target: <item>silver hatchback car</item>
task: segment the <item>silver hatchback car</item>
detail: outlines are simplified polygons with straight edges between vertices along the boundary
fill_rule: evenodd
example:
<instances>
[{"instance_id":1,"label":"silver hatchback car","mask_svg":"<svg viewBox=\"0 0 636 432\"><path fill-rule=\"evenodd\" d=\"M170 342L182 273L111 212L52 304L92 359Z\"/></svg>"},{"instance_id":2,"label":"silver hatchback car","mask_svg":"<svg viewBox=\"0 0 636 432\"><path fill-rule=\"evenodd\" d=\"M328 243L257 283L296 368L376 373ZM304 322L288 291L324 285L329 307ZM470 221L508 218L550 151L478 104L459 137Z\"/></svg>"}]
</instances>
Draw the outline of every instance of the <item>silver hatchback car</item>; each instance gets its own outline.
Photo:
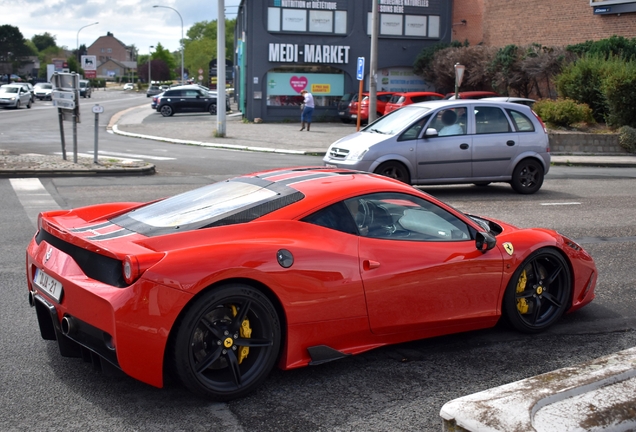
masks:
<instances>
[{"instance_id":1,"label":"silver hatchback car","mask_svg":"<svg viewBox=\"0 0 636 432\"><path fill-rule=\"evenodd\" d=\"M517 193L532 194L539 190L550 167L549 141L545 126L539 117L527 106L512 103L465 99L461 100L430 101L409 105L385 115L360 131L342 138L330 146L323 160L327 166L373 172L395 178L406 183L420 185L473 183L480 186L495 182L508 182Z\"/></svg>"}]
</instances>

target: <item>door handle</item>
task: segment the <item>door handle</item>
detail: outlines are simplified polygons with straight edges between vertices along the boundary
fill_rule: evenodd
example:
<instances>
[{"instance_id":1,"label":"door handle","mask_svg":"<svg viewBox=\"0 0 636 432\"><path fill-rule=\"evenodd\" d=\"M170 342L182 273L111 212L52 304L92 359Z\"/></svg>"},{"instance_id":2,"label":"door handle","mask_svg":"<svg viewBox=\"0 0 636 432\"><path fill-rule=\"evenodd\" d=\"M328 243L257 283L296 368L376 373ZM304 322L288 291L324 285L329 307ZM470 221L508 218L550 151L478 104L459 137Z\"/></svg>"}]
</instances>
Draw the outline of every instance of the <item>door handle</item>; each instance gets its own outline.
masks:
<instances>
[{"instance_id":1,"label":"door handle","mask_svg":"<svg viewBox=\"0 0 636 432\"><path fill-rule=\"evenodd\" d=\"M513 146L515 145L515 141L511 140L510 140L506 142L507 146Z\"/></svg>"},{"instance_id":2,"label":"door handle","mask_svg":"<svg viewBox=\"0 0 636 432\"><path fill-rule=\"evenodd\" d=\"M460 145L460 149L461 149L465 150L469 148L469 145L465 143L464 143Z\"/></svg>"},{"instance_id":3,"label":"door handle","mask_svg":"<svg viewBox=\"0 0 636 432\"><path fill-rule=\"evenodd\" d=\"M370 270L378 268L380 265L380 263L376 261L370 260L364 260L363 263L363 269L366 270Z\"/></svg>"}]
</instances>

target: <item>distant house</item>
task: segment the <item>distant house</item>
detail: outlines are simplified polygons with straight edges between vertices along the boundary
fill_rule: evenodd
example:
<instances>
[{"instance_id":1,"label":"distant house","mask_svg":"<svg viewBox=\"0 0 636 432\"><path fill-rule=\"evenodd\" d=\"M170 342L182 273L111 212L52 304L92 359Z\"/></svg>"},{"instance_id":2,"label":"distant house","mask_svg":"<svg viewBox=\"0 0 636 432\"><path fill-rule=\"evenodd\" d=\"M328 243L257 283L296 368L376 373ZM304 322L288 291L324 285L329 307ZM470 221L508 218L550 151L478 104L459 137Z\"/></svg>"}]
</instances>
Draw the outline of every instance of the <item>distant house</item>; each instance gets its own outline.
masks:
<instances>
[{"instance_id":1,"label":"distant house","mask_svg":"<svg viewBox=\"0 0 636 432\"><path fill-rule=\"evenodd\" d=\"M97 76L103 78L110 78L126 76L137 70L136 55L134 46L128 46L114 36L111 32L107 32L107 36L101 36L87 48L87 54L96 56L97 62Z\"/></svg>"}]
</instances>

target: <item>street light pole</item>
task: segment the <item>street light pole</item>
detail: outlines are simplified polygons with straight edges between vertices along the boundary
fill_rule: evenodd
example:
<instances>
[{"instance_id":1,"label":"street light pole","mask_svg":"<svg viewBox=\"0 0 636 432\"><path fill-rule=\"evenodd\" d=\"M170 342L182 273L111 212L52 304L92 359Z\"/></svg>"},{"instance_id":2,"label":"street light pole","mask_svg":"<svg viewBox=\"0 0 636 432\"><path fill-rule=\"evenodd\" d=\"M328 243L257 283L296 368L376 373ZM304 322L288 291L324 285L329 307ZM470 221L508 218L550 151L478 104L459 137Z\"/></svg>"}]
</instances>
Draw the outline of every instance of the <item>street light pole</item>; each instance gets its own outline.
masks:
<instances>
[{"instance_id":1,"label":"street light pole","mask_svg":"<svg viewBox=\"0 0 636 432\"><path fill-rule=\"evenodd\" d=\"M85 28L90 26L99 24L99 22L94 22L96 23L89 24L82 27L77 31L76 45L77 57L78 67L81 67L81 64L79 50L79 34L81 30Z\"/></svg>"},{"instance_id":2,"label":"street light pole","mask_svg":"<svg viewBox=\"0 0 636 432\"><path fill-rule=\"evenodd\" d=\"M148 85L150 88L151 82L151 49L155 47L154 46L150 46L149 49L148 68Z\"/></svg>"},{"instance_id":3,"label":"street light pole","mask_svg":"<svg viewBox=\"0 0 636 432\"><path fill-rule=\"evenodd\" d=\"M181 21L181 38L180 42L181 48L181 78L180 80L183 85L184 82L184 48L183 41L184 37L183 26L183 20L181 14L175 9L171 7L167 6L158 5L154 5L153 8L167 8L172 10L176 12L178 15Z\"/></svg>"}]
</instances>

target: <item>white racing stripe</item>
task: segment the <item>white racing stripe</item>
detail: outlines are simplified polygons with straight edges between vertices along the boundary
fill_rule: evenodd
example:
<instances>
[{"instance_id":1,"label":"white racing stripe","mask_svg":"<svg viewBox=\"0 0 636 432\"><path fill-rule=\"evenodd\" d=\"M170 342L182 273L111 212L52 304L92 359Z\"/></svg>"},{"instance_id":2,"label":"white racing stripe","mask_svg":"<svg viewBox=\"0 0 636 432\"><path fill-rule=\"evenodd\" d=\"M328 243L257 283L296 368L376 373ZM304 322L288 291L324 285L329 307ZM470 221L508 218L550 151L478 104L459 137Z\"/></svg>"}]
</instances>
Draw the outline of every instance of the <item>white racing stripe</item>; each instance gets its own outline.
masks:
<instances>
[{"instance_id":1,"label":"white racing stripe","mask_svg":"<svg viewBox=\"0 0 636 432\"><path fill-rule=\"evenodd\" d=\"M28 217L36 228L37 226L37 219L39 212L62 209L44 187L38 178L11 178L10 182L14 190Z\"/></svg>"}]
</instances>

